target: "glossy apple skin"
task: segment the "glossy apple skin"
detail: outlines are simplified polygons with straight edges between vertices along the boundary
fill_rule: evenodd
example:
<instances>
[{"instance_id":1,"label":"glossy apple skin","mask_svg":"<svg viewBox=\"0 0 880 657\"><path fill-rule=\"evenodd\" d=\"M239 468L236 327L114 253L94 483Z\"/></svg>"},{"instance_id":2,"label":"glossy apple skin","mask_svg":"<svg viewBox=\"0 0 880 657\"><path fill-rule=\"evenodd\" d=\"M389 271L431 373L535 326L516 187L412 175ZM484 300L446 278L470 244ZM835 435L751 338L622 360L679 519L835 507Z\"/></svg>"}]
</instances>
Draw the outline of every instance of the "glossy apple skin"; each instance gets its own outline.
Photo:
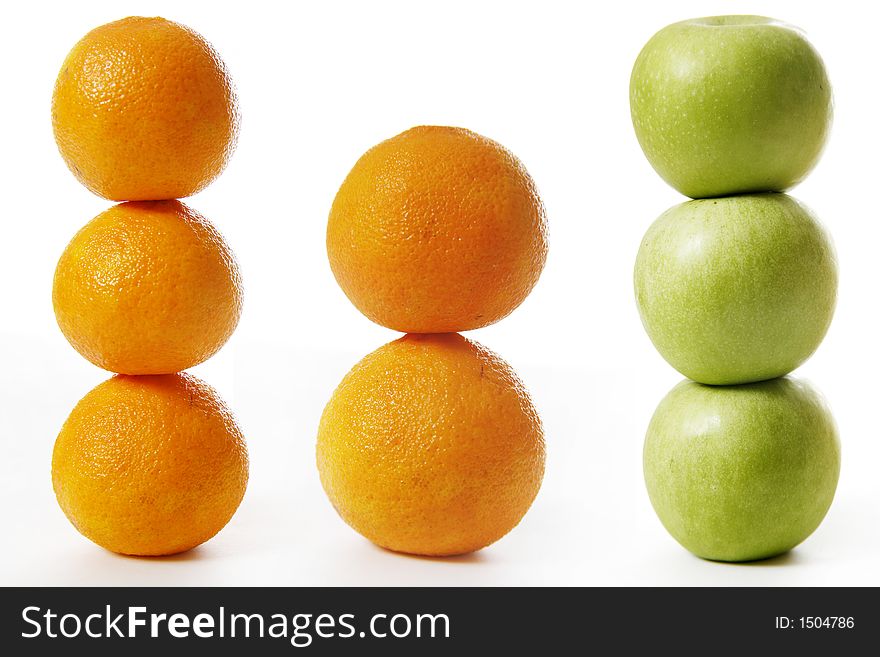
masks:
<instances>
[{"instance_id":1,"label":"glossy apple skin","mask_svg":"<svg viewBox=\"0 0 880 657\"><path fill-rule=\"evenodd\" d=\"M788 377L744 386L714 387L687 381L680 383L663 399L650 422L644 446L644 475L651 502L663 525L682 546L701 558L720 561L749 561L772 557L787 552L808 537L821 523L831 504L839 478L840 446L835 423L821 395L805 383Z\"/></svg>"},{"instance_id":2,"label":"glossy apple skin","mask_svg":"<svg viewBox=\"0 0 880 657\"><path fill-rule=\"evenodd\" d=\"M727 16L688 20L667 26L649 40L635 62L630 82L630 101L633 126L644 153L658 174L674 188L693 199L752 192L788 190L805 178L820 158L832 121L832 91L822 59L800 30L773 19L751 16Z\"/></svg>"},{"instance_id":3,"label":"glossy apple skin","mask_svg":"<svg viewBox=\"0 0 880 657\"><path fill-rule=\"evenodd\" d=\"M660 353L677 371L698 382L716 385L749 383L786 375L801 364L820 346L832 319L836 303L838 277L835 252L829 236L810 210L789 195L770 193L690 201L673 207L658 218L645 234L635 262L634 283L636 300L645 330Z\"/></svg>"}]
</instances>

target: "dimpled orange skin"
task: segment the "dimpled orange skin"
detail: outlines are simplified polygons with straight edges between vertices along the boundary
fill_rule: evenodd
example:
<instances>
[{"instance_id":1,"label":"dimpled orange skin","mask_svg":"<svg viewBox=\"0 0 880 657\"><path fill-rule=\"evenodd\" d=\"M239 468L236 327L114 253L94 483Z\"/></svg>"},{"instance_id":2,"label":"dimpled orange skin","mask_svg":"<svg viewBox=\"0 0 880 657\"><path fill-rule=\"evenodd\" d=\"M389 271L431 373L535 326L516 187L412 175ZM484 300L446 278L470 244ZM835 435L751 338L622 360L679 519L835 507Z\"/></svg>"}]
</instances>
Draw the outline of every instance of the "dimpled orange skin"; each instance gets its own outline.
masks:
<instances>
[{"instance_id":1,"label":"dimpled orange skin","mask_svg":"<svg viewBox=\"0 0 880 657\"><path fill-rule=\"evenodd\" d=\"M520 522L538 493L544 473L545 450L540 420L525 389L513 370L495 354L457 334L407 335L376 350L357 364L341 382L324 411L318 432L317 463L323 488L342 519L369 540L392 551L430 556L446 556L474 552L498 540Z\"/></svg>"},{"instance_id":2,"label":"dimpled orange skin","mask_svg":"<svg viewBox=\"0 0 880 657\"><path fill-rule=\"evenodd\" d=\"M210 386L187 373L138 377L118 375L97 386L78 403L66 421L56 441L52 461L52 479L57 500L68 519L85 536L102 547L121 554L148 556L168 555L186 551L210 539L228 523L244 496L248 478L248 457L243 437L227 407Z\"/></svg>"},{"instance_id":3,"label":"dimpled orange skin","mask_svg":"<svg viewBox=\"0 0 880 657\"><path fill-rule=\"evenodd\" d=\"M55 137L62 156L77 179L93 193L112 200L160 200L186 197L201 190L223 171L236 143L239 119L232 81L221 59L205 39L188 28L162 18L130 17L95 28L79 41L68 55L57 78L52 101L52 118Z\"/></svg>"},{"instance_id":4,"label":"dimpled orange skin","mask_svg":"<svg viewBox=\"0 0 880 657\"><path fill-rule=\"evenodd\" d=\"M518 159L498 143L462 128L425 126L413 128L368 150L357 162L337 192L328 220L327 247L331 268L341 288L356 307L373 322L401 332L426 333L464 331L489 325L507 316L527 297L541 274L547 256L547 231L544 209L532 179Z\"/></svg>"},{"instance_id":5,"label":"dimpled orange skin","mask_svg":"<svg viewBox=\"0 0 880 657\"><path fill-rule=\"evenodd\" d=\"M61 256L54 276L53 303L58 324L71 345L90 362L109 371L127 374L159 374L177 372L203 362L219 350L236 328L241 313L242 295L240 276L233 254L212 224L179 201L120 203L97 216L76 234Z\"/></svg>"}]
</instances>

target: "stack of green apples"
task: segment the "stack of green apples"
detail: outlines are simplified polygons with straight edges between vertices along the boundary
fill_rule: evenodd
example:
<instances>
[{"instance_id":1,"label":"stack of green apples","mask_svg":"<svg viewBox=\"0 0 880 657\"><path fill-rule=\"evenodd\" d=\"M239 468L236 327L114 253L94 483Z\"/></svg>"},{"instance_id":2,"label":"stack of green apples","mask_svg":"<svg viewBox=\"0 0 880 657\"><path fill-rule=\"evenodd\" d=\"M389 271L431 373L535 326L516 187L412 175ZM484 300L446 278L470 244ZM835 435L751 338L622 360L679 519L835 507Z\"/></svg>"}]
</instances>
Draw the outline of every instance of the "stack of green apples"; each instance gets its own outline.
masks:
<instances>
[{"instance_id":1,"label":"stack of green apples","mask_svg":"<svg viewBox=\"0 0 880 657\"><path fill-rule=\"evenodd\" d=\"M650 227L639 248L634 275L635 295L644 327L661 356L690 380L680 383L659 404L648 429L644 449L644 472L651 503L668 532L687 549L704 559L747 562L783 554L801 542L817 528L832 503L840 468L840 448L835 424L820 394L805 382L786 376L811 356L825 336L834 312L837 290L836 256L830 239L812 211L784 192L802 181L818 161L830 129L833 98L822 59L800 30L777 20L753 16L725 16L684 21L666 27L651 38L634 63L630 89L632 119L641 148L658 174L675 189L694 199L669 209Z\"/></svg>"}]
</instances>

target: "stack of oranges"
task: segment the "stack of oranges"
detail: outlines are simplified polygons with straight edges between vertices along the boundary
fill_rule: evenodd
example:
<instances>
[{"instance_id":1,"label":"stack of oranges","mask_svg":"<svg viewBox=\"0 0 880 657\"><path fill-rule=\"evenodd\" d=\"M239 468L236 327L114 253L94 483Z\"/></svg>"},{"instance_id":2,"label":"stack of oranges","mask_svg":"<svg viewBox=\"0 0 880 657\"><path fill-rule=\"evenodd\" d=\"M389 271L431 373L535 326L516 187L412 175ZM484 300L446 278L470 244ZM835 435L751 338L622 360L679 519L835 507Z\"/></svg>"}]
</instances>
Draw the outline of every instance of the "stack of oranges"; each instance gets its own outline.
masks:
<instances>
[{"instance_id":1,"label":"stack of oranges","mask_svg":"<svg viewBox=\"0 0 880 657\"><path fill-rule=\"evenodd\" d=\"M394 551L431 556L448 556L476 551L500 539L520 521L534 500L543 478L545 451L541 422L524 387L510 366L489 350L457 333L486 326L506 317L527 297L539 278L547 255L545 212L534 183L519 160L498 143L462 128L415 127L368 150L349 173L332 204L327 231L327 253L337 282L355 306L375 323L408 334L378 349L356 365L341 382L324 411L318 431L317 463L324 490L342 519L375 544Z\"/></svg>"},{"instance_id":2,"label":"stack of oranges","mask_svg":"<svg viewBox=\"0 0 880 657\"><path fill-rule=\"evenodd\" d=\"M53 485L61 508L80 533L108 550L129 555L166 555L188 550L211 538L230 520L243 497L249 473L245 442L229 410L210 386L183 371L206 360L220 349L238 325L242 298L240 276L233 254L214 225L177 199L197 193L221 173L234 147L238 130L236 100L228 72L216 52L199 34L166 19L132 17L98 27L80 40L67 56L57 80L52 101L53 128L60 153L78 180L95 194L118 203L93 219L74 236L59 260L54 278L53 303L59 326L71 345L87 360L117 375L97 386L76 405L57 438L52 461Z\"/></svg>"}]
</instances>

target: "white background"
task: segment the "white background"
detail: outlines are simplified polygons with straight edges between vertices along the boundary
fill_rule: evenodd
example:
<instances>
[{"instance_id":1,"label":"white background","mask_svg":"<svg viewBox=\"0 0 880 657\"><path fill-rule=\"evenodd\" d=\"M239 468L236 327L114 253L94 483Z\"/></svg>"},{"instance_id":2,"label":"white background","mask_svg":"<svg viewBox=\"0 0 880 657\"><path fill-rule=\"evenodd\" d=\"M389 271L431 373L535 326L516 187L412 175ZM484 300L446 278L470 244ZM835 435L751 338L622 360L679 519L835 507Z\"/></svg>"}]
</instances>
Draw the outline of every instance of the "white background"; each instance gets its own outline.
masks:
<instances>
[{"instance_id":1,"label":"white background","mask_svg":"<svg viewBox=\"0 0 880 657\"><path fill-rule=\"evenodd\" d=\"M878 218L873 193L878 183L877 11L871 4L693 1L586 3L442 2L307 3L83 2L13 4L4 13L0 57L3 78L0 236L0 584L115 585L462 585L880 585L880 442L878 438ZM838 496L824 524L808 541L784 557L751 566L701 562L674 543L652 512L641 477L643 433L656 404L681 377L657 355L640 325L631 290L631 268L642 235L657 214L684 199L662 182L644 159L631 128L628 105L629 67L652 33L675 20L721 13L760 13L801 25L826 60L835 91L836 115L832 138L819 167L793 194L817 210L836 240L841 268L839 307L831 330L815 357L798 372L824 391L838 420L844 449ZM55 502L49 473L56 433L79 398L107 376L73 352L57 328L51 306L51 283L56 259L77 229L110 204L81 188L60 159L52 137L49 110L53 82L66 52L84 33L101 23L137 14L165 16L193 27L216 45L237 81L243 120L240 145L226 173L189 203L216 223L238 255L247 287L245 311L238 332L218 356L194 371L216 387L235 411L247 437L252 463L250 488L236 517L214 540L191 552L167 559L122 558L95 546L72 529ZM363 150L415 124L462 125L502 142L521 158L542 190L551 229L550 258L536 290L510 318L469 335L507 358L530 388L545 423L549 459L543 489L522 524L497 544L469 557L436 560L402 556L376 549L339 520L323 494L314 465L314 443L319 414L337 383L356 361L397 334L370 323L349 303L334 281L323 249L326 217L336 189Z\"/></svg>"}]
</instances>

